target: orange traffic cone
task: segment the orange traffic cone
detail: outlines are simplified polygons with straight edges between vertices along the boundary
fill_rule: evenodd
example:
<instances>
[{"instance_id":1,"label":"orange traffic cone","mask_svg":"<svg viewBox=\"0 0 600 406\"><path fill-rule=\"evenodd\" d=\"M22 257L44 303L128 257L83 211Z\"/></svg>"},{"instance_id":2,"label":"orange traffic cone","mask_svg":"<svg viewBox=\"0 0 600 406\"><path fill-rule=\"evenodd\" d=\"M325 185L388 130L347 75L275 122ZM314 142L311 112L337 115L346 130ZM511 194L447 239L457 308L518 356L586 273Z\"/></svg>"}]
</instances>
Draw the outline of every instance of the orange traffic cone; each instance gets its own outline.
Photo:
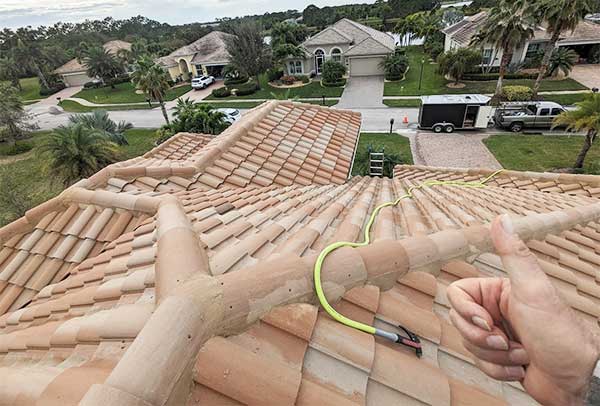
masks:
<instances>
[{"instance_id":1,"label":"orange traffic cone","mask_svg":"<svg viewBox=\"0 0 600 406\"><path fill-rule=\"evenodd\" d=\"M409 123L408 118L407 116L404 116L403 121L404 124L408 124Z\"/></svg>"}]
</instances>

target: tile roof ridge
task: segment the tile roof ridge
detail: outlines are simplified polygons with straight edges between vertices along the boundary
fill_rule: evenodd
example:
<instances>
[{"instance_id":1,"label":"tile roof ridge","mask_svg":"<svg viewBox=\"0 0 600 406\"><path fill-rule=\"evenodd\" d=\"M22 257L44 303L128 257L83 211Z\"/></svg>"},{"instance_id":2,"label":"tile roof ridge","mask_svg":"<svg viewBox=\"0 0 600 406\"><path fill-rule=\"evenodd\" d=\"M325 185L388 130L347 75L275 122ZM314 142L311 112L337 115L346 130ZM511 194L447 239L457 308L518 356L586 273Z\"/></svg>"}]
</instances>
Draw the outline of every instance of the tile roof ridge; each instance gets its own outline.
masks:
<instances>
[{"instance_id":1,"label":"tile roof ridge","mask_svg":"<svg viewBox=\"0 0 600 406\"><path fill-rule=\"evenodd\" d=\"M543 172L525 171L507 170L505 169L495 177L515 177L527 179L538 179L551 180L561 182L566 182L579 183L581 182L600 185L600 175L578 174L563 173ZM442 167L436 167L420 165L398 165L394 168L405 169L414 169L441 172L450 172L461 173L469 175L477 175L488 176L497 170L481 168L464 168Z\"/></svg>"}]
</instances>

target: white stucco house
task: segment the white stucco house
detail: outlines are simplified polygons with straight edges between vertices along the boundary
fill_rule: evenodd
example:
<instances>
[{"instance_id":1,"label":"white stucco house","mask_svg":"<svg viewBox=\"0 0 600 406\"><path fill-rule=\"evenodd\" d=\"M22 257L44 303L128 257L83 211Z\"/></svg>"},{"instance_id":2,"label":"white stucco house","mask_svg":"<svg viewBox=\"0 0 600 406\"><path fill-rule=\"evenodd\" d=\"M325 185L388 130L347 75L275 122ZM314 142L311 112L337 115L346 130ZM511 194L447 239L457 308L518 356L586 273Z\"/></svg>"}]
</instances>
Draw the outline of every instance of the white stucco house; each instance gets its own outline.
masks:
<instances>
[{"instance_id":1,"label":"white stucco house","mask_svg":"<svg viewBox=\"0 0 600 406\"><path fill-rule=\"evenodd\" d=\"M600 44L600 25L584 20L574 30L563 33L558 43L558 47L567 47L575 50L580 56L579 63L586 63L589 54L593 46ZM466 17L461 21L442 30L445 35L445 51L469 46L473 37L477 34L487 19L488 13L484 11L477 14ZM540 26L535 30L534 37L520 46L514 51L511 63L523 63L527 58L535 56L537 52L545 47L551 36L544 27ZM496 50L492 45L483 46L483 65L500 66L502 55L502 50Z\"/></svg>"},{"instance_id":2,"label":"white stucco house","mask_svg":"<svg viewBox=\"0 0 600 406\"><path fill-rule=\"evenodd\" d=\"M156 62L168 70L172 80L189 80L190 78L202 75L211 75L217 77L221 77L224 66L228 64L230 60L230 56L226 48L225 39L233 35L218 31L213 31L190 44L182 47L174 51L168 55L157 59Z\"/></svg>"},{"instance_id":3,"label":"white stucco house","mask_svg":"<svg viewBox=\"0 0 600 406\"><path fill-rule=\"evenodd\" d=\"M344 18L305 40L301 45L304 55L300 57L291 57L286 60L286 73L292 75L300 75L321 74L323 63L330 59L338 61L347 66L349 76L360 76L383 75L384 72L380 65L381 61L395 50L395 40L391 35L379 31L372 28Z\"/></svg>"},{"instance_id":4,"label":"white stucco house","mask_svg":"<svg viewBox=\"0 0 600 406\"><path fill-rule=\"evenodd\" d=\"M60 67L54 70L54 73L59 75L67 87L76 86L80 86L88 82L93 80L93 78L89 77L87 73L87 67L78 60L79 59L74 58ZM128 42L119 40L113 40L104 44L103 47L106 51L114 55L120 50L123 49L130 50L132 44Z\"/></svg>"}]
</instances>

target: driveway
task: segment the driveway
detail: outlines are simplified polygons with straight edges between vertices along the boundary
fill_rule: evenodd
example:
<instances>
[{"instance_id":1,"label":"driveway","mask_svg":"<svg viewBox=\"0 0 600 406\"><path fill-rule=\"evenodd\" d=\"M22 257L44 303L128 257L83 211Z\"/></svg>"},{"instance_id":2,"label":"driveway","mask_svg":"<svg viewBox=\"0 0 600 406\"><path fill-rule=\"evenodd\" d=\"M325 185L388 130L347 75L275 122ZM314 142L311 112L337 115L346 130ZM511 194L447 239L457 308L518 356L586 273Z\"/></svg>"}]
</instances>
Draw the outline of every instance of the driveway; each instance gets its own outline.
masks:
<instances>
[{"instance_id":1,"label":"driveway","mask_svg":"<svg viewBox=\"0 0 600 406\"><path fill-rule=\"evenodd\" d=\"M502 169L501 165L481 141L490 135L479 133L467 133L437 134L430 132L417 132L415 137L410 141L414 141L418 158L415 160L424 165L438 167L471 168Z\"/></svg>"},{"instance_id":2,"label":"driveway","mask_svg":"<svg viewBox=\"0 0 600 406\"><path fill-rule=\"evenodd\" d=\"M364 77L352 77L348 79L346 86L339 102L336 106L338 108L350 109L369 108L386 108L382 101L384 88L384 76L366 76Z\"/></svg>"},{"instance_id":3,"label":"driveway","mask_svg":"<svg viewBox=\"0 0 600 406\"><path fill-rule=\"evenodd\" d=\"M579 82L585 86L589 88L600 88L600 65L596 64L589 64L587 65L576 65L573 69L570 75L571 78Z\"/></svg>"},{"instance_id":4,"label":"driveway","mask_svg":"<svg viewBox=\"0 0 600 406\"><path fill-rule=\"evenodd\" d=\"M210 95L212 91L218 88L224 87L224 80L218 80L207 88L199 90L195 90L193 89L187 93L181 96L180 98L185 99L189 98L192 101L197 101L202 100ZM177 99L166 103L166 107L169 108L175 107L177 103Z\"/></svg>"}]
</instances>

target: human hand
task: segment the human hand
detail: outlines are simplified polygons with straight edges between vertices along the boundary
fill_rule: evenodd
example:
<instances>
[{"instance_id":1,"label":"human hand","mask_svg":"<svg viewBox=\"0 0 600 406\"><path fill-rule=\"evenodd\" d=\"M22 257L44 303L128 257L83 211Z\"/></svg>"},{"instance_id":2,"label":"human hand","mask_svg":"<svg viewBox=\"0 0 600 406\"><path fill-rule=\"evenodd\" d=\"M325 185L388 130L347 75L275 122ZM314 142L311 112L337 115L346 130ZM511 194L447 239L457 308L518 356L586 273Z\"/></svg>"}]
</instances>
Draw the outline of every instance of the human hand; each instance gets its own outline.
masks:
<instances>
[{"instance_id":1,"label":"human hand","mask_svg":"<svg viewBox=\"0 0 600 406\"><path fill-rule=\"evenodd\" d=\"M490 377L504 381L520 381L527 392L537 401L545 405L582 405L596 363L600 354L600 342L597 333L583 323L563 300L540 267L536 258L513 231L512 221L506 214L492 221L491 234L493 242L509 278L472 278L455 281L446 291L451 304L450 319L462 336L465 348L472 353L479 368Z\"/></svg>"}]
</instances>

